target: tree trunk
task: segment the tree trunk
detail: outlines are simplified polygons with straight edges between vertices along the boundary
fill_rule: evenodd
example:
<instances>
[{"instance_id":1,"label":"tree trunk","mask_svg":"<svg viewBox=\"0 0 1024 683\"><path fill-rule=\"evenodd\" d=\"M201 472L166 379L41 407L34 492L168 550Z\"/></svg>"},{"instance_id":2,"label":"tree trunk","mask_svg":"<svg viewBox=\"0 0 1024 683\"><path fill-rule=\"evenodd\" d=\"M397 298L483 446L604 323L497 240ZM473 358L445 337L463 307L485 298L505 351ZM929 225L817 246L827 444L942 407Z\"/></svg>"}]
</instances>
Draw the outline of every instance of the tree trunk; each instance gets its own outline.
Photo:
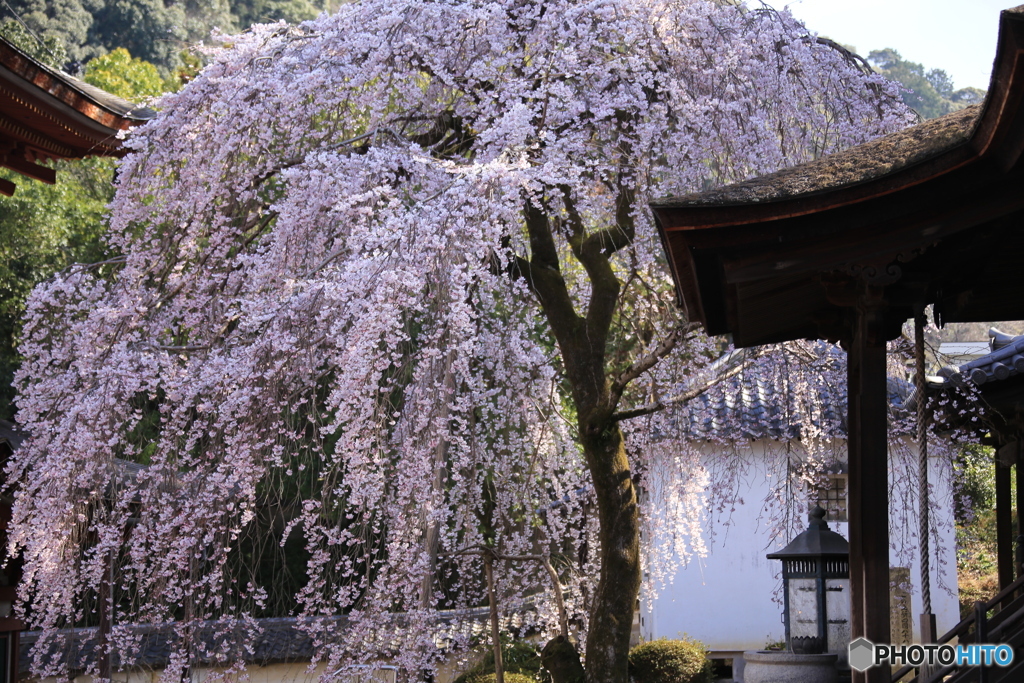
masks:
<instances>
[{"instance_id":1,"label":"tree trunk","mask_svg":"<svg viewBox=\"0 0 1024 683\"><path fill-rule=\"evenodd\" d=\"M639 551L639 519L637 501L621 432L617 424L609 420L584 425L581 419L581 437L594 485L598 505L601 573L590 612L590 627L586 645L586 679L588 683L627 683L628 653L635 607L641 579Z\"/></svg>"},{"instance_id":2,"label":"tree trunk","mask_svg":"<svg viewBox=\"0 0 1024 683\"><path fill-rule=\"evenodd\" d=\"M560 257L546 210L526 199L524 217L530 239L531 259L516 259L515 271L529 283L549 323L560 350L578 416L579 433L597 499L599 526L601 574L591 607L589 632L586 647L586 679L588 683L628 683L628 651L634 611L640 583L639 542L639 514L630 469L615 411L625 385L654 363L654 358L638 361L628 371L610 379L606 364L606 349L622 286L610 262L610 255L633 240L632 207L635 196L624 184L619 189L617 225L588 234L570 193L562 189L570 235L568 239L575 259L585 268L592 287L584 316L579 314L561 273Z\"/></svg>"}]
</instances>

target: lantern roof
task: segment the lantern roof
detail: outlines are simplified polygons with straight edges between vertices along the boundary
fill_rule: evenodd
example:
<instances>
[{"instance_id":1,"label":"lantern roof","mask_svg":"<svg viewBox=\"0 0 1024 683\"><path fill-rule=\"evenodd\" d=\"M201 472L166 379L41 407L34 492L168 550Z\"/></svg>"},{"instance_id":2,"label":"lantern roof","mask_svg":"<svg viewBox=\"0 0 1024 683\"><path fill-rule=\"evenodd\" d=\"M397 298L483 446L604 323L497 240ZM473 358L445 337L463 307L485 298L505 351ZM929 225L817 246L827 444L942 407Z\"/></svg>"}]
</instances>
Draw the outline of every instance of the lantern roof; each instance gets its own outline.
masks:
<instances>
[{"instance_id":1,"label":"lantern roof","mask_svg":"<svg viewBox=\"0 0 1024 683\"><path fill-rule=\"evenodd\" d=\"M786 547L779 551L766 555L767 559L777 559L782 560L828 556L849 556L849 545L847 540L841 535L829 529L825 520L826 510L816 505L811 511L808 516L810 522L808 528L791 541Z\"/></svg>"}]
</instances>

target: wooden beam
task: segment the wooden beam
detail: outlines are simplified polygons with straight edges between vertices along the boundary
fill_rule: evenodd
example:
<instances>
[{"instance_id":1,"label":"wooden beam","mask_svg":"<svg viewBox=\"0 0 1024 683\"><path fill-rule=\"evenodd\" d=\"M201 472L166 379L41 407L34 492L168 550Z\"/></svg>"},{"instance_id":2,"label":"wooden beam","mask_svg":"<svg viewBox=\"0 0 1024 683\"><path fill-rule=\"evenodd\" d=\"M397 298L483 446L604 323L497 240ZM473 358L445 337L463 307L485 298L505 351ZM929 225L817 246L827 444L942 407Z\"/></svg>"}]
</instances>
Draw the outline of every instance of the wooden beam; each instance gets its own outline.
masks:
<instances>
[{"instance_id":1,"label":"wooden beam","mask_svg":"<svg viewBox=\"0 0 1024 683\"><path fill-rule=\"evenodd\" d=\"M14 154L8 154L0 157L0 165L15 171L30 178L49 184L55 184L56 180L56 172L54 169L36 164Z\"/></svg>"},{"instance_id":2,"label":"wooden beam","mask_svg":"<svg viewBox=\"0 0 1024 683\"><path fill-rule=\"evenodd\" d=\"M0 618L0 632L20 631L25 629L25 624L19 619L12 617Z\"/></svg>"},{"instance_id":3,"label":"wooden beam","mask_svg":"<svg viewBox=\"0 0 1024 683\"><path fill-rule=\"evenodd\" d=\"M5 179L0 178L0 194L10 197L14 195L16 189L16 185L12 182Z\"/></svg>"},{"instance_id":4,"label":"wooden beam","mask_svg":"<svg viewBox=\"0 0 1024 683\"><path fill-rule=\"evenodd\" d=\"M890 576L889 572L887 398L885 341L881 333L883 309L861 305L856 309L852 343L848 347L848 454L849 464L848 501L849 523L852 638L864 637L875 643L890 643ZM853 683L889 683L889 667L873 667L864 672L853 672Z\"/></svg>"}]
</instances>

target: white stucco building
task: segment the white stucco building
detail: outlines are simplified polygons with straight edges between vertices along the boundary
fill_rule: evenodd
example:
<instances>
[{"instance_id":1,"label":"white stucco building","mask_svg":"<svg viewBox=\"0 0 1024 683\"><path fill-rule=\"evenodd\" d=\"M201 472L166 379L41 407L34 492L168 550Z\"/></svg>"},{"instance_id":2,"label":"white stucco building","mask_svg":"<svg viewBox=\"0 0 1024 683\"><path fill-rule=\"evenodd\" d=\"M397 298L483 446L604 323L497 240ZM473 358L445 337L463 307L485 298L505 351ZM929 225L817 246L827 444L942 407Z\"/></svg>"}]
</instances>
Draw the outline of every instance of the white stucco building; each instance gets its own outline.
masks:
<instances>
[{"instance_id":1,"label":"white stucco building","mask_svg":"<svg viewBox=\"0 0 1024 683\"><path fill-rule=\"evenodd\" d=\"M669 422L666 441L681 442L693 469L698 460L708 472L707 511L700 534L707 553L702 557L694 555L679 564L668 584L647 589L641 597L640 630L643 639L693 637L708 645L714 658L735 659L746 651L784 640L780 561L767 559L807 526L807 512L816 502L829 511L829 527L848 538L846 508L845 380L845 355L833 346L802 344L795 351L813 350L816 357L795 358L793 349L777 349L690 401L684 411ZM911 388L903 382L889 382L892 408L889 476L893 590L893 642L918 642L921 604L918 533L917 448L908 430L911 416L901 407ZM940 634L959 622L949 449L939 440L930 448L929 467L931 530L929 541L932 607ZM659 510L675 478L691 476L687 470L652 462L651 481L663 480L648 490L647 509ZM735 367L736 356L718 366L719 373ZM741 666L738 661L733 674L739 679Z\"/></svg>"}]
</instances>

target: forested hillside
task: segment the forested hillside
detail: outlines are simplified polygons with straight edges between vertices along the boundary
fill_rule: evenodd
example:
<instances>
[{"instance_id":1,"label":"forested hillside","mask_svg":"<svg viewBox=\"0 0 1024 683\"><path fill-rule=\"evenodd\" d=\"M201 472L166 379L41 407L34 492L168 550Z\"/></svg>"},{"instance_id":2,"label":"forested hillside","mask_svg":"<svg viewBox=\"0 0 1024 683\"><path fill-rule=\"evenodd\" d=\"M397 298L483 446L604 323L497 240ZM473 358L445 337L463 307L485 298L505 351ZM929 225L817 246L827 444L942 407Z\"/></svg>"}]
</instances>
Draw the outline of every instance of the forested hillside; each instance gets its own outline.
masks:
<instances>
[{"instance_id":1,"label":"forested hillside","mask_svg":"<svg viewBox=\"0 0 1024 683\"><path fill-rule=\"evenodd\" d=\"M344 0L8 0L2 10L4 34L31 31L47 43L51 62L57 62L72 72L82 67L88 60L119 48L126 48L132 56L154 63L165 77L182 65L182 50L208 38L212 29L217 28L226 33L236 32L254 23L264 23L282 20L293 23L315 17L322 11L335 9ZM12 27L18 24L19 16L24 26Z\"/></svg>"},{"instance_id":2,"label":"forested hillside","mask_svg":"<svg viewBox=\"0 0 1024 683\"><path fill-rule=\"evenodd\" d=\"M874 68L889 78L899 82L907 89L903 94L904 102L916 111L924 119L934 118L983 101L986 91L974 87L956 88L950 76L943 69L927 69L921 64L903 59L895 49L888 48L883 50L875 50L869 53L867 60Z\"/></svg>"}]
</instances>

